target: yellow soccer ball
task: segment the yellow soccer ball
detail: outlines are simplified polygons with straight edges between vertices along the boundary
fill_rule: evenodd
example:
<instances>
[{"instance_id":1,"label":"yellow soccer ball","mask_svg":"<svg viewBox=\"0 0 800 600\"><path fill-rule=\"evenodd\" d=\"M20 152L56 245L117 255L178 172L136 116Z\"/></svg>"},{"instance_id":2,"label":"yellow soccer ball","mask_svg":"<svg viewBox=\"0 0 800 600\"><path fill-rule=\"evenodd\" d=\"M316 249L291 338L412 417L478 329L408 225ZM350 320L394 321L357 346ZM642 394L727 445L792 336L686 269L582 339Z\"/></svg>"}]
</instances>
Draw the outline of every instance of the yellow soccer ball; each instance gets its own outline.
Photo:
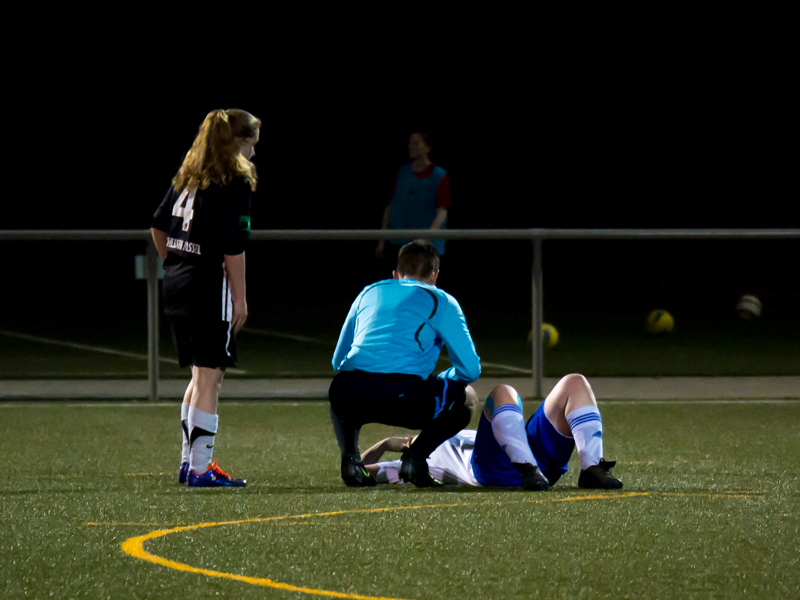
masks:
<instances>
[{"instance_id":1,"label":"yellow soccer ball","mask_svg":"<svg viewBox=\"0 0 800 600\"><path fill-rule=\"evenodd\" d=\"M557 329L552 324L544 323L542 325L542 337L543 347L548 348L552 348L558 344L559 336ZM528 342L532 342L532 330L528 336Z\"/></svg>"},{"instance_id":2,"label":"yellow soccer ball","mask_svg":"<svg viewBox=\"0 0 800 600\"><path fill-rule=\"evenodd\" d=\"M551 324L543 323L542 328L542 332L543 346L547 348L552 348L557 345L559 339L559 335L557 329Z\"/></svg>"},{"instance_id":3,"label":"yellow soccer ball","mask_svg":"<svg viewBox=\"0 0 800 600\"><path fill-rule=\"evenodd\" d=\"M674 326L674 321L672 315L665 310L653 310L647 315L646 324L647 331L653 334L668 333L672 331Z\"/></svg>"}]
</instances>

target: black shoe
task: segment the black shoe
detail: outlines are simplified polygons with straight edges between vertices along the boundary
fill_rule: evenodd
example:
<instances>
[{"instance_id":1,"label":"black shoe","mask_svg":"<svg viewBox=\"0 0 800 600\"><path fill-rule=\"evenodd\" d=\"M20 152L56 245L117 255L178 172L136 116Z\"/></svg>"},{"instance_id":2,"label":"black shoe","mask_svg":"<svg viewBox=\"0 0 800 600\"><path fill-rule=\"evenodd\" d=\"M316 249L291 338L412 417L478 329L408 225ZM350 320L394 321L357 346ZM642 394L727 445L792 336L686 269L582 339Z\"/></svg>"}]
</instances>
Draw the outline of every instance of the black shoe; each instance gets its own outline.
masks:
<instances>
[{"instance_id":1,"label":"black shoe","mask_svg":"<svg viewBox=\"0 0 800 600\"><path fill-rule=\"evenodd\" d=\"M377 485L377 481L366 469L362 461L354 455L343 455L341 465L341 476L345 483L349 487L372 487Z\"/></svg>"},{"instance_id":2,"label":"black shoe","mask_svg":"<svg viewBox=\"0 0 800 600\"><path fill-rule=\"evenodd\" d=\"M578 487L583 488L619 489L624 486L621 481L613 477L610 473L610 469L616 465L616 461L605 461L601 458L598 464L581 471L578 482Z\"/></svg>"},{"instance_id":3,"label":"black shoe","mask_svg":"<svg viewBox=\"0 0 800 600\"><path fill-rule=\"evenodd\" d=\"M417 487L421 488L434 487L442 487L442 482L432 477L429 472L427 462L420 463L411 459L403 457L399 471L398 476L401 480L407 483L412 483Z\"/></svg>"},{"instance_id":4,"label":"black shoe","mask_svg":"<svg viewBox=\"0 0 800 600\"><path fill-rule=\"evenodd\" d=\"M524 490L539 491L545 491L549 489L549 481L542 473L538 467L527 463L511 463L522 475L522 486Z\"/></svg>"}]
</instances>

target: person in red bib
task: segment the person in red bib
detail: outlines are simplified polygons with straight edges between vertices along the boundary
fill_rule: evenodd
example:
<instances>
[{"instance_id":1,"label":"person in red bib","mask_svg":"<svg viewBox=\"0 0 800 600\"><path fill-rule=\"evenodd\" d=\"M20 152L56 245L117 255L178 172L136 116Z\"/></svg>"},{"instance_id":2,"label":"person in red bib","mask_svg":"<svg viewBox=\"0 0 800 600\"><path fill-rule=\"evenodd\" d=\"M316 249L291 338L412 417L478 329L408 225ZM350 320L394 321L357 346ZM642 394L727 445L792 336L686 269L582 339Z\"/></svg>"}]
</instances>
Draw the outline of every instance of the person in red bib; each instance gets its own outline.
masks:
<instances>
[{"instance_id":1,"label":"person in red bib","mask_svg":"<svg viewBox=\"0 0 800 600\"><path fill-rule=\"evenodd\" d=\"M447 223L448 211L451 205L450 182L446 170L433 164L429 157L432 149L429 132L414 132L409 136L408 151L411 161L397 170L393 195L383 214L382 229L444 229ZM396 258L401 246L411 241L410 239L395 239L387 242L383 240L379 242L375 251L375 256L381 260L385 256L390 266L396 264ZM445 239L432 240L440 256L445 253Z\"/></svg>"}]
</instances>

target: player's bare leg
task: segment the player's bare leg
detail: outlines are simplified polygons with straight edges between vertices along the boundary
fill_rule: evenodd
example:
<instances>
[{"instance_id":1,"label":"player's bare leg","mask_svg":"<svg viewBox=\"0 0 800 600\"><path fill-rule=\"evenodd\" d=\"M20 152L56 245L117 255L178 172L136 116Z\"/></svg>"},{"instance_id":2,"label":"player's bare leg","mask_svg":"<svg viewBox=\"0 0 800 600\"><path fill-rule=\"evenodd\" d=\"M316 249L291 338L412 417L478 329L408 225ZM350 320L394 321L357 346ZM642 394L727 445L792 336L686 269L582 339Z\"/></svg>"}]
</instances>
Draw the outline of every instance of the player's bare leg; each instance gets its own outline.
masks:
<instances>
[{"instance_id":1,"label":"player's bare leg","mask_svg":"<svg viewBox=\"0 0 800 600\"><path fill-rule=\"evenodd\" d=\"M579 486L593 488L622 488L622 482L610 475L610 469L617 463L604 461L603 453L602 421L595 396L588 381L581 374L570 374L560 380L546 399L544 406L545 415L558 432L565 436L574 438L579 455L582 470L579 479Z\"/></svg>"},{"instance_id":2,"label":"player's bare leg","mask_svg":"<svg viewBox=\"0 0 800 600\"><path fill-rule=\"evenodd\" d=\"M572 432L566 415L581 407L590 406L597 406L596 399L589 383L583 375L577 374L569 374L560 379L545 400L544 412L551 424L563 435L567 437L572 437Z\"/></svg>"},{"instance_id":3,"label":"player's bare leg","mask_svg":"<svg viewBox=\"0 0 800 600\"><path fill-rule=\"evenodd\" d=\"M192 366L192 381L190 385L192 386L191 407L212 414L217 414L219 395L224 374L221 369L214 369L203 367Z\"/></svg>"},{"instance_id":4,"label":"player's bare leg","mask_svg":"<svg viewBox=\"0 0 800 600\"><path fill-rule=\"evenodd\" d=\"M190 403L188 422L190 448L188 482L190 487L215 487L219 486L242 487L247 483L243 480L235 480L218 468L212 461L214 441L218 426L218 417L217 413L220 391L224 373L221 369L192 366L192 391Z\"/></svg>"},{"instance_id":5,"label":"player's bare leg","mask_svg":"<svg viewBox=\"0 0 800 600\"><path fill-rule=\"evenodd\" d=\"M513 466L522 474L524 489L542 491L548 489L549 482L539 469L527 440L521 400L516 390L511 386L502 384L494 388L489 395L483 409L484 415L491 424L494 437L510 458Z\"/></svg>"},{"instance_id":6,"label":"player's bare leg","mask_svg":"<svg viewBox=\"0 0 800 600\"><path fill-rule=\"evenodd\" d=\"M199 474L206 471L213 455L214 438L218 427L218 418L217 414L219 394L224 373L221 369L192 366L192 390L189 413L190 451L190 469Z\"/></svg>"},{"instance_id":7,"label":"player's bare leg","mask_svg":"<svg viewBox=\"0 0 800 600\"><path fill-rule=\"evenodd\" d=\"M492 389L483 408L484 415L491 421L492 417L492 406L495 410L501 406L509 404L514 405L518 405L518 393L511 385L501 384ZM490 398L493 402L487 402Z\"/></svg>"}]
</instances>

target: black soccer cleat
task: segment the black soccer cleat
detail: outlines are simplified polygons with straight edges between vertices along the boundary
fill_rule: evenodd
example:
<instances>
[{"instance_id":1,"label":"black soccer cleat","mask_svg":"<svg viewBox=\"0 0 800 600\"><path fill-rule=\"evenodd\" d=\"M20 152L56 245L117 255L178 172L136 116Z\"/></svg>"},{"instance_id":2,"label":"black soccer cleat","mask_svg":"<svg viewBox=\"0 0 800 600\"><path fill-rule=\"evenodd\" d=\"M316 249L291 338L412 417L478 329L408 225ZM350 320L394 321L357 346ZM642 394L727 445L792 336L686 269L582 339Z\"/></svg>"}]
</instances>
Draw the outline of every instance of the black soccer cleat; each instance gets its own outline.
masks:
<instances>
[{"instance_id":1,"label":"black soccer cleat","mask_svg":"<svg viewBox=\"0 0 800 600\"><path fill-rule=\"evenodd\" d=\"M182 462L179 470L178 483L184 485L187 483L189 467L189 462Z\"/></svg>"},{"instance_id":2,"label":"black soccer cleat","mask_svg":"<svg viewBox=\"0 0 800 600\"><path fill-rule=\"evenodd\" d=\"M341 475L344 482L348 487L372 487L377 485L377 481L369 472L365 467L362 461L354 455L343 455L341 465Z\"/></svg>"},{"instance_id":3,"label":"black soccer cleat","mask_svg":"<svg viewBox=\"0 0 800 600\"><path fill-rule=\"evenodd\" d=\"M411 483L420 488L437 487L443 486L442 482L432 477L429 472L427 462L420 463L406 457L402 458L401 466L398 473L398 477L403 481L407 483Z\"/></svg>"},{"instance_id":4,"label":"black soccer cleat","mask_svg":"<svg viewBox=\"0 0 800 600\"><path fill-rule=\"evenodd\" d=\"M605 461L601 458L599 463L581 471L578 482L579 488L608 489L619 489L623 487L623 483L618 479L614 478L610 473L610 469L616 465L616 461Z\"/></svg>"},{"instance_id":5,"label":"black soccer cleat","mask_svg":"<svg viewBox=\"0 0 800 600\"><path fill-rule=\"evenodd\" d=\"M549 480L542 473L537 466L526 463L511 463L519 471L522 476L522 485L523 489L533 491L545 491L549 489Z\"/></svg>"}]
</instances>

